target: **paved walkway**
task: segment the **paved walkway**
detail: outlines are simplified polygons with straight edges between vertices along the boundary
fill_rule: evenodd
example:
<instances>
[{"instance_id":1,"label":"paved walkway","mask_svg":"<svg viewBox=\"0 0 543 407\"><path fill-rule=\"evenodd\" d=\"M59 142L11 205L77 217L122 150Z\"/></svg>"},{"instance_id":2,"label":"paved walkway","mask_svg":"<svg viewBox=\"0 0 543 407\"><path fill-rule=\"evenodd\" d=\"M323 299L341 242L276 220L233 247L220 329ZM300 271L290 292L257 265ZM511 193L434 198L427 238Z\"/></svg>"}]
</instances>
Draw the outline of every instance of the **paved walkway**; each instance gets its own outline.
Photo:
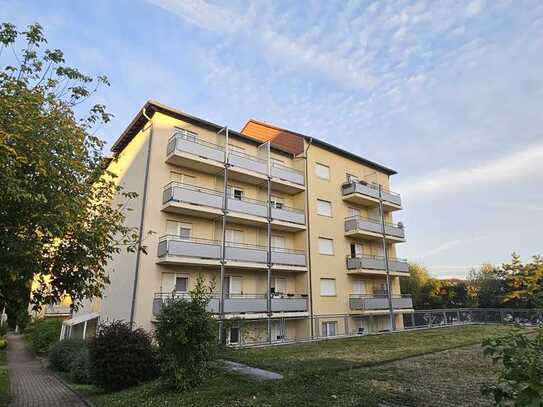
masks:
<instances>
[{"instance_id":1,"label":"paved walkway","mask_svg":"<svg viewBox=\"0 0 543 407\"><path fill-rule=\"evenodd\" d=\"M10 335L8 338L8 350L7 354L10 382L11 402L10 407L46 407L71 406L82 407L87 405L80 397L65 385L53 374L42 366L41 362L35 358L27 347L27 346L21 335Z\"/></svg>"},{"instance_id":2,"label":"paved walkway","mask_svg":"<svg viewBox=\"0 0 543 407\"><path fill-rule=\"evenodd\" d=\"M283 378L281 374L257 368L252 367L236 362L225 360L225 367L227 370L251 377L258 380L279 380Z\"/></svg>"}]
</instances>

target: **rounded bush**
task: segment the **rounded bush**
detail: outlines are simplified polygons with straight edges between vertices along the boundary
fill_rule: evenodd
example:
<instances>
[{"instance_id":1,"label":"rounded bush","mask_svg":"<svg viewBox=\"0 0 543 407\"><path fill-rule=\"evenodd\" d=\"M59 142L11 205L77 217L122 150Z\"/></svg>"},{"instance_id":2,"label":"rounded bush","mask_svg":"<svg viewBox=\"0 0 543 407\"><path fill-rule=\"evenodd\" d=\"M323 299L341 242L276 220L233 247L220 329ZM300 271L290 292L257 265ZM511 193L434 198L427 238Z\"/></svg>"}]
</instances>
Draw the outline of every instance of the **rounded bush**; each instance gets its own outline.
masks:
<instances>
[{"instance_id":1,"label":"rounded bush","mask_svg":"<svg viewBox=\"0 0 543 407\"><path fill-rule=\"evenodd\" d=\"M7 348L7 344L8 344L6 339L0 339L0 350L3 350Z\"/></svg>"},{"instance_id":2,"label":"rounded bush","mask_svg":"<svg viewBox=\"0 0 543 407\"><path fill-rule=\"evenodd\" d=\"M86 384L91 383L90 373L90 369L89 352L87 348L83 348L76 353L74 353L71 361L68 366L68 373L71 380L76 383L81 384Z\"/></svg>"},{"instance_id":3,"label":"rounded bush","mask_svg":"<svg viewBox=\"0 0 543 407\"><path fill-rule=\"evenodd\" d=\"M96 336L90 343L90 368L91 378L94 384L107 390L118 390L153 379L158 376L158 371L155 353L152 346L151 336L142 329L132 330L129 324L122 321L115 321L111 323L100 325Z\"/></svg>"},{"instance_id":4,"label":"rounded bush","mask_svg":"<svg viewBox=\"0 0 543 407\"><path fill-rule=\"evenodd\" d=\"M51 346L48 356L49 365L51 369L63 372L68 372L70 369L71 362L82 352L86 353L88 358L88 345L83 339L65 339L57 342Z\"/></svg>"},{"instance_id":5,"label":"rounded bush","mask_svg":"<svg viewBox=\"0 0 543 407\"><path fill-rule=\"evenodd\" d=\"M43 354L48 352L50 347L59 339L62 324L62 320L58 319L37 320L32 326L31 331L28 333L27 338L33 351L37 354Z\"/></svg>"}]
</instances>

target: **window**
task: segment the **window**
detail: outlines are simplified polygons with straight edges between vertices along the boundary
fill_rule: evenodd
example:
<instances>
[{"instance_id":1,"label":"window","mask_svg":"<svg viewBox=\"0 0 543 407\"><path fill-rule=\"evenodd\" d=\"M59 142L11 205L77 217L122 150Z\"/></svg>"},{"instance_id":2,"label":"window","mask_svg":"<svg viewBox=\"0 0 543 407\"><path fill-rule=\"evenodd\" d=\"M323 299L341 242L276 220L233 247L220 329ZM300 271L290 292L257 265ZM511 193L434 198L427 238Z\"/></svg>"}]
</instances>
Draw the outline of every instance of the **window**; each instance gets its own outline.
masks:
<instances>
[{"instance_id":1,"label":"window","mask_svg":"<svg viewBox=\"0 0 543 407\"><path fill-rule=\"evenodd\" d=\"M360 257L362 254L362 244L358 243L351 243L350 246L350 254L352 258Z\"/></svg>"},{"instance_id":2,"label":"window","mask_svg":"<svg viewBox=\"0 0 543 407\"><path fill-rule=\"evenodd\" d=\"M167 235L171 235L179 237L183 239L190 239L192 235L192 224L168 220L166 227L166 231Z\"/></svg>"},{"instance_id":3,"label":"window","mask_svg":"<svg viewBox=\"0 0 543 407\"><path fill-rule=\"evenodd\" d=\"M281 249L285 249L286 247L286 243L285 238L284 236L272 235L271 238L271 246L274 248Z\"/></svg>"},{"instance_id":4,"label":"window","mask_svg":"<svg viewBox=\"0 0 543 407\"><path fill-rule=\"evenodd\" d=\"M323 278L321 279L320 280L320 295L323 296L335 296L336 294L336 279Z\"/></svg>"},{"instance_id":5,"label":"window","mask_svg":"<svg viewBox=\"0 0 543 407\"><path fill-rule=\"evenodd\" d=\"M359 182L359 177L348 173L346 174L347 180L347 182L351 183L355 183Z\"/></svg>"},{"instance_id":6,"label":"window","mask_svg":"<svg viewBox=\"0 0 543 407\"><path fill-rule=\"evenodd\" d=\"M176 135L179 135L182 139L195 142L197 138L197 133L192 132L185 129L176 128Z\"/></svg>"},{"instance_id":7,"label":"window","mask_svg":"<svg viewBox=\"0 0 543 407\"><path fill-rule=\"evenodd\" d=\"M238 326L234 326L230 327L229 339L229 343L232 344L234 344L239 343L240 337L240 327Z\"/></svg>"},{"instance_id":8,"label":"window","mask_svg":"<svg viewBox=\"0 0 543 407\"><path fill-rule=\"evenodd\" d=\"M175 291L184 293L188 292L188 277L184 277L176 276L175 281Z\"/></svg>"},{"instance_id":9,"label":"window","mask_svg":"<svg viewBox=\"0 0 543 407\"><path fill-rule=\"evenodd\" d=\"M228 298L234 296L240 296L242 293L242 278L238 276L225 276L224 281L224 289L225 297Z\"/></svg>"},{"instance_id":10,"label":"window","mask_svg":"<svg viewBox=\"0 0 543 407\"><path fill-rule=\"evenodd\" d=\"M227 242L236 243L243 243L244 240L243 235L243 231L236 230L232 229L226 229L225 234L226 240Z\"/></svg>"},{"instance_id":11,"label":"window","mask_svg":"<svg viewBox=\"0 0 543 407\"><path fill-rule=\"evenodd\" d=\"M350 207L348 209L349 217L356 217L360 216L360 210L358 208Z\"/></svg>"},{"instance_id":12,"label":"window","mask_svg":"<svg viewBox=\"0 0 543 407\"><path fill-rule=\"evenodd\" d=\"M243 200L244 194L243 190L239 188L231 186L229 186L228 189L229 194L231 198L238 200Z\"/></svg>"},{"instance_id":13,"label":"window","mask_svg":"<svg viewBox=\"0 0 543 407\"><path fill-rule=\"evenodd\" d=\"M272 293L281 294L286 294L287 292L287 279L285 278L280 278L276 277L273 282L274 286L272 288Z\"/></svg>"},{"instance_id":14,"label":"window","mask_svg":"<svg viewBox=\"0 0 543 407\"><path fill-rule=\"evenodd\" d=\"M278 166L284 165L284 161L281 160L273 157L271 157L270 160L272 165L280 165Z\"/></svg>"},{"instance_id":15,"label":"window","mask_svg":"<svg viewBox=\"0 0 543 407\"><path fill-rule=\"evenodd\" d=\"M331 217L332 215L331 202L323 200L317 199L317 212L319 215Z\"/></svg>"},{"instance_id":16,"label":"window","mask_svg":"<svg viewBox=\"0 0 543 407\"><path fill-rule=\"evenodd\" d=\"M271 205L273 208L282 209L284 204L282 198L275 196L271 196L271 200L270 201Z\"/></svg>"},{"instance_id":17,"label":"window","mask_svg":"<svg viewBox=\"0 0 543 407\"><path fill-rule=\"evenodd\" d=\"M174 182L177 182L194 186L195 184L196 186L196 178L193 176L185 174L172 171L170 173L170 180Z\"/></svg>"},{"instance_id":18,"label":"window","mask_svg":"<svg viewBox=\"0 0 543 407\"><path fill-rule=\"evenodd\" d=\"M364 294L366 293L365 284L363 280L354 280L353 283L353 294Z\"/></svg>"},{"instance_id":19,"label":"window","mask_svg":"<svg viewBox=\"0 0 543 407\"><path fill-rule=\"evenodd\" d=\"M321 254L328 255L332 255L334 254L333 241L332 239L324 238L320 238L318 239L319 247L319 253Z\"/></svg>"},{"instance_id":20,"label":"window","mask_svg":"<svg viewBox=\"0 0 543 407\"><path fill-rule=\"evenodd\" d=\"M326 337L331 336L336 336L336 328L337 322L333 321L329 321L327 322L323 322L322 325L322 336Z\"/></svg>"},{"instance_id":21,"label":"window","mask_svg":"<svg viewBox=\"0 0 543 407\"><path fill-rule=\"evenodd\" d=\"M373 294L376 295L387 295L387 287L385 282L381 282L377 283L374 283L373 290Z\"/></svg>"},{"instance_id":22,"label":"window","mask_svg":"<svg viewBox=\"0 0 543 407\"><path fill-rule=\"evenodd\" d=\"M330 168L327 166L322 164L316 163L315 167L316 175L320 178L328 180L330 179Z\"/></svg>"}]
</instances>

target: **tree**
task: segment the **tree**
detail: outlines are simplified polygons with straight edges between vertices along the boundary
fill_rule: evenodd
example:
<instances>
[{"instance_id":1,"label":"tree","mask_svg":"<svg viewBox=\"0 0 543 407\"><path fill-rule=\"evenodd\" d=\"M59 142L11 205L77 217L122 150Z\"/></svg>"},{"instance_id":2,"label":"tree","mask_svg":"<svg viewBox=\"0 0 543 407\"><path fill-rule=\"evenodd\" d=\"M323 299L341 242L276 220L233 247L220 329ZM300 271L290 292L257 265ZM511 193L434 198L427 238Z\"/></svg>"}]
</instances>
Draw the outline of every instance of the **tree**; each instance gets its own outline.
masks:
<instances>
[{"instance_id":1,"label":"tree","mask_svg":"<svg viewBox=\"0 0 543 407\"><path fill-rule=\"evenodd\" d=\"M488 308L496 308L501 306L502 298L505 292L505 288L503 274L499 268L497 268L490 264L483 264L479 270L472 269L468 278L468 288L470 296L477 307Z\"/></svg>"},{"instance_id":2,"label":"tree","mask_svg":"<svg viewBox=\"0 0 543 407\"><path fill-rule=\"evenodd\" d=\"M501 302L505 305L522 308L531 308L542 305L543 289L543 258L539 256L534 256L532 262L523 264L518 254L513 253L511 263L504 263L501 268L504 277L505 293Z\"/></svg>"},{"instance_id":3,"label":"tree","mask_svg":"<svg viewBox=\"0 0 543 407\"><path fill-rule=\"evenodd\" d=\"M187 390L201 383L212 371L214 358L216 357L217 341L217 324L211 313L207 310L214 284L206 286L203 278L199 275L194 289L190 293L190 299L182 298L177 299L173 298L167 301L163 306L157 318L155 335L159 344L161 379L165 386L181 390Z\"/></svg>"},{"instance_id":4,"label":"tree","mask_svg":"<svg viewBox=\"0 0 543 407\"><path fill-rule=\"evenodd\" d=\"M115 175L104 169L102 156L103 142L94 134L100 125L109 121L111 116L101 104L90 105L89 99L100 87L110 85L104 76L92 78L65 64L63 53L57 49L43 49L47 41L39 24L30 25L26 31L19 32L13 24L5 23L0 25L0 57L4 68L0 72L0 182L0 294L0 303L5 303L8 314L12 316L27 308L33 281L39 284L33 292L31 302L34 308L60 301L66 295L72 298L74 309L86 298L99 297L104 287L109 281L105 269L108 260L123 248L133 251L141 248L138 231L123 225L128 202L136 194L123 192L115 183ZM127 201L115 206L111 205L113 196L120 196ZM27 44L19 54L15 48L20 42Z\"/></svg>"},{"instance_id":5,"label":"tree","mask_svg":"<svg viewBox=\"0 0 543 407\"><path fill-rule=\"evenodd\" d=\"M409 263L409 277L400 279L401 292L405 294L410 294L412 297L415 309L420 309L424 308L424 303L428 302L427 293L424 288L431 279L431 278L426 268L422 265L414 263Z\"/></svg>"}]
</instances>

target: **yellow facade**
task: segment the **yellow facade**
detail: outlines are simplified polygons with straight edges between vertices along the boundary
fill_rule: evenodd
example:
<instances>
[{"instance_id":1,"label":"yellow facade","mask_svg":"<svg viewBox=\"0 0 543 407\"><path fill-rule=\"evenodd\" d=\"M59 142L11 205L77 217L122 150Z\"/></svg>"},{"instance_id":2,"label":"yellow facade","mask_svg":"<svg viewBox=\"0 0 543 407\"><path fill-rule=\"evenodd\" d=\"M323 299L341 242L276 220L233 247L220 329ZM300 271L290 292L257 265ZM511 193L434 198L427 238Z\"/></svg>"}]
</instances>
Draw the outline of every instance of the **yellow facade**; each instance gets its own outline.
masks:
<instances>
[{"instance_id":1,"label":"yellow facade","mask_svg":"<svg viewBox=\"0 0 543 407\"><path fill-rule=\"evenodd\" d=\"M260 141L230 131L227 144L225 133L217 126L160 106L138 118L143 122L129 138L125 133L116 146L116 157L108 166L125 190L139 193L127 218L129 226L141 228L143 237L154 231L143 241L149 255L121 253L110 263L111 284L106 291L100 305L102 319L132 320L137 326L152 330L157 307L162 298L171 295L182 295L193 287L199 274L214 284L219 294L221 259L226 263L224 272L228 303L227 329L240 332L232 341L258 341L266 339L268 314L262 308L267 296L268 208L271 213L271 263L272 339L293 339L315 335L352 334L363 328L368 331L388 329L388 308L354 309L350 294L372 295L386 290L386 273L384 269L347 269L346 258L352 252L351 243L358 243L356 255L383 256L382 240L372 235L352 237L345 231L345 219L354 214L372 218L379 217L378 205L346 202L341 189L348 175L389 188L389 175L377 166L368 165L306 138L303 152L293 154L265 145ZM228 153L227 208L224 207L224 163L219 160ZM392 295L400 295L399 273L392 273L391 278ZM321 293L322 279L334 281L334 293ZM331 253L321 253L319 239L327 239L333 248ZM387 240L387 254L395 259L395 240ZM324 179L316 168L317 164L329 168L329 179ZM402 313L410 310L395 310L397 326L402 327ZM325 201L330 213L322 215L318 200ZM222 248L223 232L223 214L226 218L224 253ZM270 184L272 207L268 207L268 178ZM392 222L392 211L385 211L385 221Z\"/></svg>"}]
</instances>

